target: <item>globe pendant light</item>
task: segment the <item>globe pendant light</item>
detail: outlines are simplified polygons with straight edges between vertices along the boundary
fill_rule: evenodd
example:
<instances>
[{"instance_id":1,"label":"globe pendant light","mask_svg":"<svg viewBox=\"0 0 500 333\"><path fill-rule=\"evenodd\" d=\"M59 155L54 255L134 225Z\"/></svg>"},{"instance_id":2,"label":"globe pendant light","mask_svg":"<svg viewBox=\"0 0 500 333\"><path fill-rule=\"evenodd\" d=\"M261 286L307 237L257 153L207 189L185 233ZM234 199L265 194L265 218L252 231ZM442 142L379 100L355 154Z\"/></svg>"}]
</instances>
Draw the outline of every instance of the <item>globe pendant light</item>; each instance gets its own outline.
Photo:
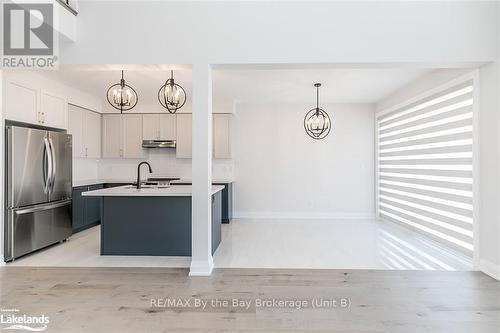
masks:
<instances>
[{"instance_id":1,"label":"globe pendant light","mask_svg":"<svg viewBox=\"0 0 500 333\"><path fill-rule=\"evenodd\" d=\"M171 76L159 90L158 93L158 99L161 105L165 108L171 113L174 113L184 105L186 101L186 93L184 89L179 85L175 83L173 75L173 70L171 70Z\"/></svg>"},{"instance_id":2,"label":"globe pendant light","mask_svg":"<svg viewBox=\"0 0 500 333\"><path fill-rule=\"evenodd\" d=\"M122 76L120 82L120 83L112 85L107 92L107 99L110 105L121 112L130 110L136 106L138 101L138 96L135 90L130 86L125 83L124 74L123 69L121 72Z\"/></svg>"},{"instance_id":3,"label":"globe pendant light","mask_svg":"<svg viewBox=\"0 0 500 333\"><path fill-rule=\"evenodd\" d=\"M304 118L304 127L307 134L312 138L318 140L325 138L329 133L331 129L331 122L329 116L326 111L319 108L319 88L321 85L321 83L315 83L313 87L316 87L317 106L309 111L307 113Z\"/></svg>"}]
</instances>

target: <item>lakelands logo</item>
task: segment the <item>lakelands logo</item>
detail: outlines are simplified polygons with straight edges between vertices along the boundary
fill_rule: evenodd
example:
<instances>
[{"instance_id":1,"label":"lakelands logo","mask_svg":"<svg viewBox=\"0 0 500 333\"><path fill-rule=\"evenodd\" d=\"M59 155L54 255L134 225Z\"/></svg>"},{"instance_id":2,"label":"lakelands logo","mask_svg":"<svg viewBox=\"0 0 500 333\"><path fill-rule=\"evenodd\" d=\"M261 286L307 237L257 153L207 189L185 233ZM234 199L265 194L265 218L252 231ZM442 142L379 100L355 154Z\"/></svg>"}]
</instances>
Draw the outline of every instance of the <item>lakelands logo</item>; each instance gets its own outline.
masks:
<instances>
[{"instance_id":1,"label":"lakelands logo","mask_svg":"<svg viewBox=\"0 0 500 333\"><path fill-rule=\"evenodd\" d=\"M51 69L56 67L58 59L56 55L57 37L53 28L54 20L54 12L52 3L4 3L2 7L3 11L2 17L3 19L3 50L2 67L7 68L32 69Z\"/></svg>"},{"instance_id":2,"label":"lakelands logo","mask_svg":"<svg viewBox=\"0 0 500 333\"><path fill-rule=\"evenodd\" d=\"M22 330L34 332L40 332L46 330L50 321L48 317L43 314L38 316L31 316L24 314L20 314L18 309L1 309L0 318L0 324L2 330Z\"/></svg>"}]
</instances>

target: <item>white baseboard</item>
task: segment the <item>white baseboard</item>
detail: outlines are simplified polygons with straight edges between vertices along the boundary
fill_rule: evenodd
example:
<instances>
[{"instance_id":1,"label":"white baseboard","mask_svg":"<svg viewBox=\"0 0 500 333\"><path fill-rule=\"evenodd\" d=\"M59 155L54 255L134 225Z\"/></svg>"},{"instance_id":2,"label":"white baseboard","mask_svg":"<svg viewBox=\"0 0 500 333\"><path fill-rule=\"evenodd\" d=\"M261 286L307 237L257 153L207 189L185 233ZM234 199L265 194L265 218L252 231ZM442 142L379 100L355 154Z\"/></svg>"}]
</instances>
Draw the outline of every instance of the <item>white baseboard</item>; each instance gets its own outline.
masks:
<instances>
[{"instance_id":1,"label":"white baseboard","mask_svg":"<svg viewBox=\"0 0 500 333\"><path fill-rule=\"evenodd\" d=\"M233 212L233 218L238 219L349 219L347 220L356 219L375 219L376 216L375 213L342 213L320 212Z\"/></svg>"},{"instance_id":2,"label":"white baseboard","mask_svg":"<svg viewBox=\"0 0 500 333\"><path fill-rule=\"evenodd\" d=\"M213 258L211 257L207 260L192 260L191 262L189 276L210 276L212 273L214 267Z\"/></svg>"},{"instance_id":3,"label":"white baseboard","mask_svg":"<svg viewBox=\"0 0 500 333\"><path fill-rule=\"evenodd\" d=\"M480 270L484 273L499 281L500 281L500 265L497 265L487 260L481 259L480 262Z\"/></svg>"}]
</instances>

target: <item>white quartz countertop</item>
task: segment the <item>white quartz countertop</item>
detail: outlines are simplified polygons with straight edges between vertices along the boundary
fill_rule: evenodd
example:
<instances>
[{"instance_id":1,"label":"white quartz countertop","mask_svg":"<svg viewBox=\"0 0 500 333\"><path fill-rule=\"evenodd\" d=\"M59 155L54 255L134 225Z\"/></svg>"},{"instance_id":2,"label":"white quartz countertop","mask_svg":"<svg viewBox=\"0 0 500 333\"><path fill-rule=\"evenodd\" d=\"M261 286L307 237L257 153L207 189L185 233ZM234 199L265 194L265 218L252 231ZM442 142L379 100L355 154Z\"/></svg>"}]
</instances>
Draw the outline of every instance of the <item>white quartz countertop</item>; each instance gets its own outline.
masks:
<instances>
[{"instance_id":1,"label":"white quartz countertop","mask_svg":"<svg viewBox=\"0 0 500 333\"><path fill-rule=\"evenodd\" d=\"M135 182L135 179L88 179L86 180L74 180L72 185L74 186L72 187L87 186L96 184L113 183L131 183ZM213 178L212 183L224 184L228 184L233 182L235 180L228 178ZM171 184L182 183L190 183L193 181L188 178L182 178L171 182ZM168 178L176 178L175 176Z\"/></svg>"},{"instance_id":2,"label":"white quartz countertop","mask_svg":"<svg viewBox=\"0 0 500 333\"><path fill-rule=\"evenodd\" d=\"M147 187L139 189L129 185L116 187L83 192L82 195L85 196L94 196L98 197L109 196L169 196L179 197L190 196L192 195L192 185L173 185L169 187L165 188L147 188ZM224 186L220 185L212 185L212 195L224 189Z\"/></svg>"}]
</instances>

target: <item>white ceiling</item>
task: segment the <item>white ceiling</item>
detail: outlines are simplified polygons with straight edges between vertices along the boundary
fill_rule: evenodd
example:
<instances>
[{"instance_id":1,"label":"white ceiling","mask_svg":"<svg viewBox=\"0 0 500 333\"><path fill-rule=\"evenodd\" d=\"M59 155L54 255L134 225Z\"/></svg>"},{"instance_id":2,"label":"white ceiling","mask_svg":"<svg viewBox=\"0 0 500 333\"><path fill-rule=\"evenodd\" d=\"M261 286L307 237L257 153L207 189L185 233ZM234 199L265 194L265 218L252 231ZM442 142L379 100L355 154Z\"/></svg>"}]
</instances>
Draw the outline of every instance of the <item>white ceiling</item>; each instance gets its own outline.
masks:
<instances>
[{"instance_id":1,"label":"white ceiling","mask_svg":"<svg viewBox=\"0 0 500 333\"><path fill-rule=\"evenodd\" d=\"M320 90L320 102L329 103L375 103L421 76L430 72L432 70L419 68L381 68L377 69L361 68L352 69L338 68L328 68L324 69L297 69L257 70L216 70L213 75L214 85L214 96L229 97L241 102L288 102L293 103L308 102L315 103L315 89L312 85L317 82L322 83Z\"/></svg>"},{"instance_id":2,"label":"white ceiling","mask_svg":"<svg viewBox=\"0 0 500 333\"><path fill-rule=\"evenodd\" d=\"M98 98L104 98L107 91L110 86L119 82L121 78L121 67L113 68L113 71L108 68L96 67L90 67L85 70L83 65L77 69L71 68L64 68L58 71L46 71L46 73L54 79L61 81L69 86L82 90ZM170 71L166 68L154 66L144 66L141 69L136 66L130 71L130 66L125 68L124 77L127 84L131 86L137 91L140 103L143 104L145 101L151 103L157 103L157 95L160 88L170 76ZM188 95L191 96L191 69L175 69L174 76L176 82L182 85Z\"/></svg>"},{"instance_id":3,"label":"white ceiling","mask_svg":"<svg viewBox=\"0 0 500 333\"><path fill-rule=\"evenodd\" d=\"M315 90L313 83L318 82L322 83L320 94L320 103L375 103L421 76L430 72L430 69L416 68L326 68L322 69L314 68L306 69L216 69L213 73L213 88L214 100L248 102L315 103ZM153 65L132 65L125 67L125 78L127 83L136 89L140 100L145 101L156 102L158 90L169 76L169 68L175 68L175 80L184 87L189 97L191 93L191 69L187 66ZM97 97L104 97L109 86L119 82L121 65L82 66L75 67L64 67L57 71L46 71L47 74L73 87L83 90Z\"/></svg>"}]
</instances>

